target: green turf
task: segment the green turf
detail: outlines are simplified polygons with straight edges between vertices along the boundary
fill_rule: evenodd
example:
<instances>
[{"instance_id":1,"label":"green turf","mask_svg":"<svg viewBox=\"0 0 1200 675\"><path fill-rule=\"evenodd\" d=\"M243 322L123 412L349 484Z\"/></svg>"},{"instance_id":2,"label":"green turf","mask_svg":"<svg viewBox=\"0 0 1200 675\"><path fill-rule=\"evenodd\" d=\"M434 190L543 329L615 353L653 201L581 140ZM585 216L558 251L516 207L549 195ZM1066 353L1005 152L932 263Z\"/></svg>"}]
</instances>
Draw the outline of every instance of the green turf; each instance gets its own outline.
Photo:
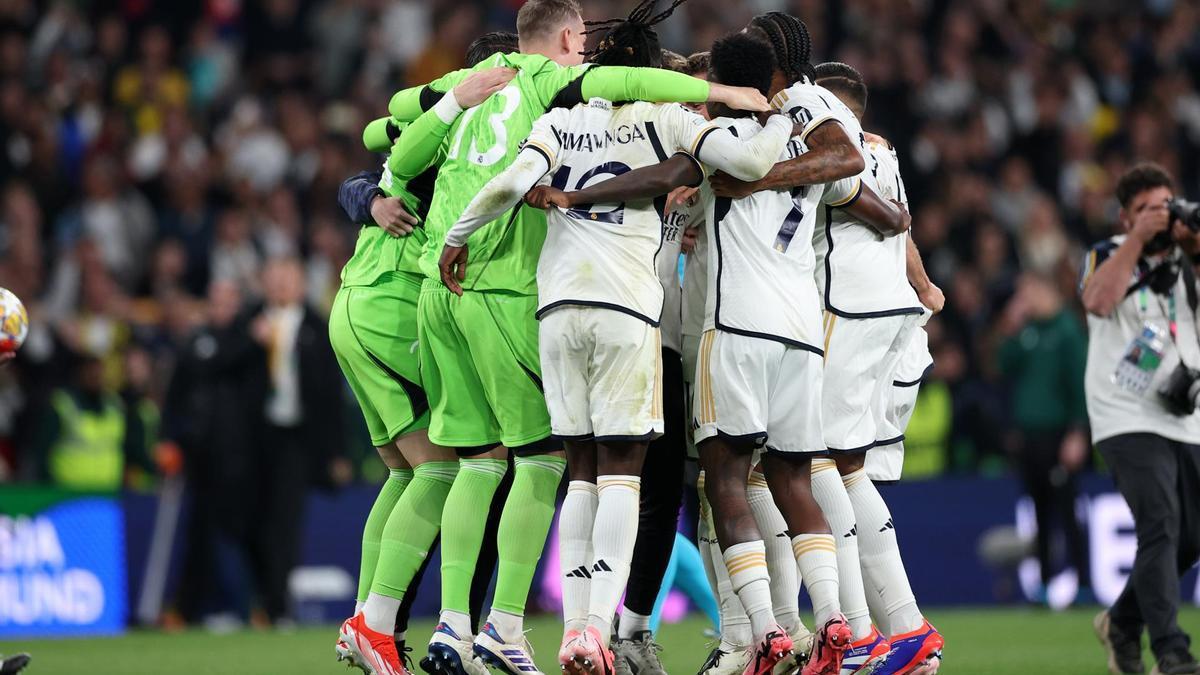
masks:
<instances>
[{"instance_id":1,"label":"green turf","mask_svg":"<svg viewBox=\"0 0 1200 675\"><path fill-rule=\"evenodd\" d=\"M220 636L198 631L176 634L137 632L120 638L76 640L41 640L18 643L0 643L0 653L30 651L35 657L27 672L34 675L53 674L120 675L162 674L299 675L347 672L333 660L333 628L307 628L288 633L246 632ZM931 617L947 637L943 674L976 675L1050 673L1057 675L1098 675L1106 671L1102 654L1091 632L1091 610L1056 613L1032 610L959 610L931 611ZM694 674L710 648L702 634L706 623L697 617L679 624L665 626L660 635L665 669L673 675ZM545 673L558 673L554 661L560 627L556 618L547 616L530 621L538 663ZM1200 630L1200 610L1190 609L1181 612L1181 623L1191 634ZM423 636L433 626L423 621L410 634Z\"/></svg>"}]
</instances>

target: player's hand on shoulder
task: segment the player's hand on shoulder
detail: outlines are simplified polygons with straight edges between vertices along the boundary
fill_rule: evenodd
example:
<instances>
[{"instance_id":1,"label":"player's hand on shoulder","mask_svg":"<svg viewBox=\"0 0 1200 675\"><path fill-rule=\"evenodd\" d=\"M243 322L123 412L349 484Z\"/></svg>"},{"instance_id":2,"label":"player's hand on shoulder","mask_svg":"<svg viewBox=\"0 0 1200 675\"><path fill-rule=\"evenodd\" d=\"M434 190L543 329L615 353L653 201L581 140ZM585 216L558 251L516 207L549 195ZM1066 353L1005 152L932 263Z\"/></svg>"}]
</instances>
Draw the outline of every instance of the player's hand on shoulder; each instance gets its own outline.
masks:
<instances>
[{"instance_id":1,"label":"player's hand on shoulder","mask_svg":"<svg viewBox=\"0 0 1200 675\"><path fill-rule=\"evenodd\" d=\"M444 245L438 264L441 281L446 287L457 295L461 296L463 291L461 285L466 276L468 256L468 245L458 246Z\"/></svg>"},{"instance_id":2,"label":"player's hand on shoulder","mask_svg":"<svg viewBox=\"0 0 1200 675\"><path fill-rule=\"evenodd\" d=\"M572 208L571 200L567 193L557 188L549 186L536 186L525 194L524 200L529 206L539 209L547 209L552 207L565 208Z\"/></svg>"},{"instance_id":3,"label":"player's hand on shoulder","mask_svg":"<svg viewBox=\"0 0 1200 675\"><path fill-rule=\"evenodd\" d=\"M506 86L519 73L516 69L505 67L496 67L475 72L454 88L454 97L462 108L469 108L480 104L493 94Z\"/></svg>"},{"instance_id":4,"label":"player's hand on shoulder","mask_svg":"<svg viewBox=\"0 0 1200 675\"><path fill-rule=\"evenodd\" d=\"M371 203L370 209L372 217L377 225L395 237L402 237L412 233L418 222L417 218L408 212L402 200L398 197L390 197L376 196Z\"/></svg>"},{"instance_id":5,"label":"player's hand on shoulder","mask_svg":"<svg viewBox=\"0 0 1200 675\"><path fill-rule=\"evenodd\" d=\"M748 196L757 191L756 183L743 181L722 172L718 172L708 178L714 194L718 197L724 197L738 199Z\"/></svg>"}]
</instances>

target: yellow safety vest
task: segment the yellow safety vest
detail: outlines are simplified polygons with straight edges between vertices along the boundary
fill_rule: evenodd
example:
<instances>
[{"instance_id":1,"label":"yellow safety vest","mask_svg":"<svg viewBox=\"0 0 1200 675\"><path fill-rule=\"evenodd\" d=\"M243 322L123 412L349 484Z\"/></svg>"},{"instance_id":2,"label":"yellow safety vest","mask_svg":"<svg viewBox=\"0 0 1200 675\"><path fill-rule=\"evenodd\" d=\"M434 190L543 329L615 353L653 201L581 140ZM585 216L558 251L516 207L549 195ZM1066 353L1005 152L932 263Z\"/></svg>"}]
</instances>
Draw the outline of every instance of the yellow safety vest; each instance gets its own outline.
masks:
<instances>
[{"instance_id":1,"label":"yellow safety vest","mask_svg":"<svg viewBox=\"0 0 1200 675\"><path fill-rule=\"evenodd\" d=\"M102 411L82 410L71 395L63 391L56 391L52 396L52 404L59 418L60 425L58 441L51 447L48 465L51 478L59 486L80 490L115 491L121 488L123 477L123 443L125 431L123 404L113 396L104 396Z\"/></svg>"}]
</instances>

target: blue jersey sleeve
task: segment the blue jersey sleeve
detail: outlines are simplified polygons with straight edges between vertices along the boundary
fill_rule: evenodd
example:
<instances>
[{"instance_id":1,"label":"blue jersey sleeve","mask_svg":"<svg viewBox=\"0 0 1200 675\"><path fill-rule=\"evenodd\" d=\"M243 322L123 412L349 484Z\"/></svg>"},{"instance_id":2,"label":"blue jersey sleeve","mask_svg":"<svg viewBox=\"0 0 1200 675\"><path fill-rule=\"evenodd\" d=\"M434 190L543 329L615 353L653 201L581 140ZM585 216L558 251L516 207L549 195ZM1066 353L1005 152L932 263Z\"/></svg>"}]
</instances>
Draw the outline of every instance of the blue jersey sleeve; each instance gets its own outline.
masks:
<instances>
[{"instance_id":1,"label":"blue jersey sleeve","mask_svg":"<svg viewBox=\"0 0 1200 675\"><path fill-rule=\"evenodd\" d=\"M382 171L362 172L344 181L339 188L338 197L339 204L352 223L357 225L374 223L370 210L371 203L376 196L386 196L383 190L379 188L379 183L382 177Z\"/></svg>"}]
</instances>

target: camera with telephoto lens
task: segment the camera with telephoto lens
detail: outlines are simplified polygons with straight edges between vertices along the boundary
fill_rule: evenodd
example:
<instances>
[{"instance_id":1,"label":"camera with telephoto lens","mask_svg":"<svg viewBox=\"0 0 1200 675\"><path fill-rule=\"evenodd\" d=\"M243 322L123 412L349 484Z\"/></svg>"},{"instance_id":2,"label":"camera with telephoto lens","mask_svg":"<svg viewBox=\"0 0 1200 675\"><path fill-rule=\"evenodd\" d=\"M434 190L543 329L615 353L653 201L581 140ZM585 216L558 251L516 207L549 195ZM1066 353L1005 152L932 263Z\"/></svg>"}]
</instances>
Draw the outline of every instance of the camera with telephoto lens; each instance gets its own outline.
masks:
<instances>
[{"instance_id":1,"label":"camera with telephoto lens","mask_svg":"<svg viewBox=\"0 0 1200 675\"><path fill-rule=\"evenodd\" d=\"M1179 416L1186 416L1192 414L1197 408L1200 401L1200 371L1189 367L1181 363L1174 370L1159 390L1158 394L1166 409L1173 414Z\"/></svg>"},{"instance_id":2,"label":"camera with telephoto lens","mask_svg":"<svg viewBox=\"0 0 1200 675\"><path fill-rule=\"evenodd\" d=\"M1172 221L1179 221L1187 227L1193 232L1200 232L1200 202L1194 202L1179 198L1173 198L1167 201L1168 210Z\"/></svg>"}]
</instances>

